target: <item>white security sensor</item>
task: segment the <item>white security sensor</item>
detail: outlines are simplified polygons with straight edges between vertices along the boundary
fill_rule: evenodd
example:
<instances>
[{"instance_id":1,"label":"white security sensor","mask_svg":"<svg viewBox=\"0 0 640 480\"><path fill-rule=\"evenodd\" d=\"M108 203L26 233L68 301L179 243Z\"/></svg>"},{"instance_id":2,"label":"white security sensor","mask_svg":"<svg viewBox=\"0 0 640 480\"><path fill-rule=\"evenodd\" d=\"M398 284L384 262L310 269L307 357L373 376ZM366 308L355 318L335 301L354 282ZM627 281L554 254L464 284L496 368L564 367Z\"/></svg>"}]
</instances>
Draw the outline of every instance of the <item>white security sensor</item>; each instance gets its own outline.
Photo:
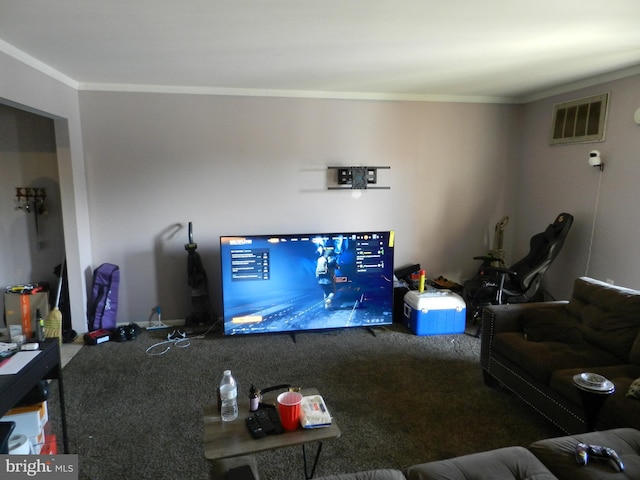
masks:
<instances>
[{"instance_id":1,"label":"white security sensor","mask_svg":"<svg viewBox=\"0 0 640 480\"><path fill-rule=\"evenodd\" d=\"M590 166L597 167L599 167L602 171L603 167L603 163L598 150L592 150L589 154L588 162Z\"/></svg>"}]
</instances>

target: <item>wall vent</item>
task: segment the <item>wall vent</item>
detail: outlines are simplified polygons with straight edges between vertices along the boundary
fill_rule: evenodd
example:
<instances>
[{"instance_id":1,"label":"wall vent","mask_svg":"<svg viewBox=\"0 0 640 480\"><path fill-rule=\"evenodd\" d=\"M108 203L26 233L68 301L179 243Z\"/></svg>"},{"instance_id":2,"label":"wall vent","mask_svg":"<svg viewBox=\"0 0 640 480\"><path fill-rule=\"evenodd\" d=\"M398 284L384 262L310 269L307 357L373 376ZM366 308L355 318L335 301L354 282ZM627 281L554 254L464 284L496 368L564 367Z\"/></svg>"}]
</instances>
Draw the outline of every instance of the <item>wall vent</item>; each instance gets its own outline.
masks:
<instances>
[{"instance_id":1,"label":"wall vent","mask_svg":"<svg viewBox=\"0 0 640 480\"><path fill-rule=\"evenodd\" d=\"M550 144L561 144L595 142L603 141L605 136L605 129L608 105L608 93L597 95L554 105L552 130Z\"/></svg>"}]
</instances>

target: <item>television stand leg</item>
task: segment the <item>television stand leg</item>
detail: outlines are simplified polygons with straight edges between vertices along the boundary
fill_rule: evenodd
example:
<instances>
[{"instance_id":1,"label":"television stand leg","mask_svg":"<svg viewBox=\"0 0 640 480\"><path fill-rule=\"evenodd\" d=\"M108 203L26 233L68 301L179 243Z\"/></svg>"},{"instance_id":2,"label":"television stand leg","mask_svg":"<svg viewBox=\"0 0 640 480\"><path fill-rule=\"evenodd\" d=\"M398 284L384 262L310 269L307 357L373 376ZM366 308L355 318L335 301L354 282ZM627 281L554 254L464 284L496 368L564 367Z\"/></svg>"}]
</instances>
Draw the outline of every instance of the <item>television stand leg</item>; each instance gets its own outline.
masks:
<instances>
[{"instance_id":1,"label":"television stand leg","mask_svg":"<svg viewBox=\"0 0 640 480\"><path fill-rule=\"evenodd\" d=\"M376 333L373 327L370 326L368 327L367 328L372 335L372 336L377 337Z\"/></svg>"},{"instance_id":2,"label":"television stand leg","mask_svg":"<svg viewBox=\"0 0 640 480\"><path fill-rule=\"evenodd\" d=\"M295 333L292 333L290 334L293 341L293 343L297 343L296 341L296 337Z\"/></svg>"}]
</instances>

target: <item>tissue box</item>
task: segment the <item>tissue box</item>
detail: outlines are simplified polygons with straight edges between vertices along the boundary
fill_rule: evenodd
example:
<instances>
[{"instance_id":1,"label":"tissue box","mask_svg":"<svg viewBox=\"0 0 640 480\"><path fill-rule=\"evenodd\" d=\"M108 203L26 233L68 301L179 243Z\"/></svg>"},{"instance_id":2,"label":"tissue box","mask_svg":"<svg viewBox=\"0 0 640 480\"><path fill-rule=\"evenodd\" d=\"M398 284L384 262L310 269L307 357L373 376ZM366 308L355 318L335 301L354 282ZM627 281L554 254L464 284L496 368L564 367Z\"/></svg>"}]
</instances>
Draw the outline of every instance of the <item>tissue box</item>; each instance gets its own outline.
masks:
<instances>
[{"instance_id":1,"label":"tissue box","mask_svg":"<svg viewBox=\"0 0 640 480\"><path fill-rule=\"evenodd\" d=\"M462 333L465 328L466 305L462 297L448 290L430 290L421 293L417 291L410 291L405 294L404 301L404 323L415 335L428 335Z\"/></svg>"}]
</instances>

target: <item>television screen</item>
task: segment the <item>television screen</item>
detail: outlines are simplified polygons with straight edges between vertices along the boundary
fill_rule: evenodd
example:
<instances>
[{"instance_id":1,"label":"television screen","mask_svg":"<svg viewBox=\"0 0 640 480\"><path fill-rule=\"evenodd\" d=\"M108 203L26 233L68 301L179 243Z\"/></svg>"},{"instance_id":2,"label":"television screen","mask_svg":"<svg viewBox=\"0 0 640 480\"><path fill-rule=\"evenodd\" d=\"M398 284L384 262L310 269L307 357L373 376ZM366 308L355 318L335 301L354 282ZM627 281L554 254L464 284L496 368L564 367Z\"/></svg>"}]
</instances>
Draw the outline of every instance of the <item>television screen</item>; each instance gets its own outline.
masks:
<instances>
[{"instance_id":1,"label":"television screen","mask_svg":"<svg viewBox=\"0 0 640 480\"><path fill-rule=\"evenodd\" d=\"M224 236L220 238L224 331L225 335L283 332L351 327L373 327L392 323L393 303L393 271L394 231L375 232L352 232L274 235Z\"/></svg>"}]
</instances>

